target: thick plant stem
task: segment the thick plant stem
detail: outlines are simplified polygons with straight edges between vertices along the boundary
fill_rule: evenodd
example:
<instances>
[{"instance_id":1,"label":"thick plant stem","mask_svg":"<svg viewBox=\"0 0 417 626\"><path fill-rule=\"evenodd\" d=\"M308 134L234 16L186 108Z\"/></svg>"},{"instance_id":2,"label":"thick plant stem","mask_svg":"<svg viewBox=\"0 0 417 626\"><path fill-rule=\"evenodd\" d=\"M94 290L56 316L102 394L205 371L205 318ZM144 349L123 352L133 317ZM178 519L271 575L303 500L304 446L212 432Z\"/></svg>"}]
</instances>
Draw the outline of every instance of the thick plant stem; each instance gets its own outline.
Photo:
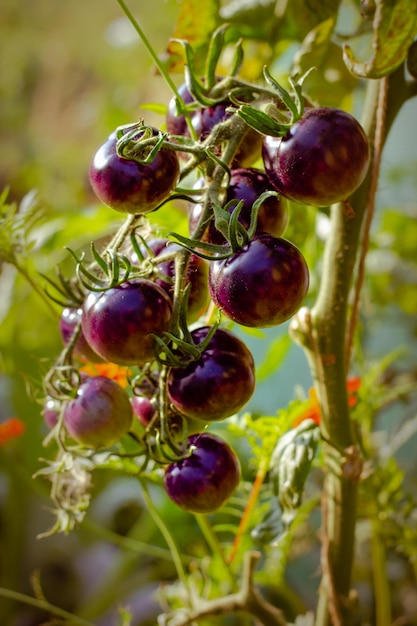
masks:
<instances>
[{"instance_id":1,"label":"thick plant stem","mask_svg":"<svg viewBox=\"0 0 417 626\"><path fill-rule=\"evenodd\" d=\"M349 309L348 299L359 248L362 223L365 213L371 181L372 167L362 186L352 198L349 210L342 204L333 205L331 212L331 233L325 247L321 288L317 300L308 319L308 332L309 342L307 352L321 407L322 419L322 432L325 443L323 450L325 471L322 506L322 552L321 559L322 575L316 619L316 626L348 626L352 621L351 578L354 550L357 487L358 474L346 472L346 461L354 458L355 444L350 417L346 384L346 328ZM369 109L375 111L379 86L377 82L370 82ZM374 116L370 115L364 124L368 137L372 138L374 130Z\"/></svg>"},{"instance_id":2,"label":"thick plant stem","mask_svg":"<svg viewBox=\"0 0 417 626\"><path fill-rule=\"evenodd\" d=\"M320 626L349 626L353 621L354 604L351 591L351 579L354 556L357 486L361 471L361 460L356 446L349 411L346 383L354 322L348 326L350 311L349 299L355 271L361 251L364 223L368 208L374 201L380 156L386 133L376 132L378 120L388 129L408 95L405 89L398 88L398 80L405 87L403 76L398 72L390 77L391 89L387 89L386 81L368 81L368 96L362 123L371 143L371 164L365 181L350 199L350 206L334 205L331 210L331 227L324 254L321 286L316 303L312 310L299 317L298 322L301 333L314 380L321 408L324 462L324 478L322 506L322 553L321 558L322 576L315 625ZM379 116L382 88L385 94L386 115Z\"/></svg>"}]
</instances>

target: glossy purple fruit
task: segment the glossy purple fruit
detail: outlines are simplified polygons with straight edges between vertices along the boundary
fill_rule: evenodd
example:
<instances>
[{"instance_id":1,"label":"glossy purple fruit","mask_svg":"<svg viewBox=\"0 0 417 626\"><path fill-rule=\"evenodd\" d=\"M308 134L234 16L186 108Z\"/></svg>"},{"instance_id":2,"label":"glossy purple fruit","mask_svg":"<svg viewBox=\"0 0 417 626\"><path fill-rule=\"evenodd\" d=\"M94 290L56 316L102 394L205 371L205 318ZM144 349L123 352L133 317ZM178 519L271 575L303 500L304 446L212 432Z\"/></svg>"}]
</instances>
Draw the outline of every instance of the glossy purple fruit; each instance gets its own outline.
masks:
<instances>
[{"instance_id":1,"label":"glossy purple fruit","mask_svg":"<svg viewBox=\"0 0 417 626\"><path fill-rule=\"evenodd\" d=\"M143 426L148 426L155 417L157 412L154 404L148 397L144 396L140 396L134 395L131 399L132 408L133 412Z\"/></svg>"},{"instance_id":2,"label":"glossy purple fruit","mask_svg":"<svg viewBox=\"0 0 417 626\"><path fill-rule=\"evenodd\" d=\"M241 472L239 460L236 454L229 445L218 436L206 433L193 435L187 440L192 449L191 455L187 458L173 463L166 468L164 479L164 486L169 497L180 507L190 512L206 514L211 513L219 509L233 493L239 484Z\"/></svg>"},{"instance_id":3,"label":"glossy purple fruit","mask_svg":"<svg viewBox=\"0 0 417 626\"><path fill-rule=\"evenodd\" d=\"M237 168L232 171L224 202L224 207L233 200L233 204L229 208L230 214L241 199L244 202L239 215L239 221L246 229L250 226L252 207L262 193L269 191L275 191L265 173L255 168ZM281 196L272 196L265 199L259 208L257 223L257 231L267 232L275 236L281 236L287 225L289 216L287 199ZM225 243L225 237L217 230L213 219L209 224L203 237L204 241L220 245ZM192 206L189 217L189 224L190 232L193 232L197 225L203 209L203 203L198 203Z\"/></svg>"},{"instance_id":4,"label":"glossy purple fruit","mask_svg":"<svg viewBox=\"0 0 417 626\"><path fill-rule=\"evenodd\" d=\"M188 417L206 422L224 419L238 411L246 404L252 395L255 388L254 361L251 353L244 343L230 332L223 329L217 329L200 358L186 366L170 369L167 380L167 387L169 399L177 411ZM207 335L209 327L196 328L192 333L192 339L196 345L200 344Z\"/></svg>"},{"instance_id":5,"label":"glossy purple fruit","mask_svg":"<svg viewBox=\"0 0 417 626\"><path fill-rule=\"evenodd\" d=\"M196 321L205 309L209 301L208 286L208 263L203 259L194 254L191 254L189 260L185 283L190 285L190 289L188 297L188 310L187 319L189 323ZM175 270L175 258L157 263L155 274L153 279L173 300L174 294ZM163 257L169 254L174 253L180 249L180 245L163 238L157 238L146 242L149 249L143 248L142 252L145 257L149 256L149 253L155 257L159 256ZM132 263L138 263L138 259L135 252L132 256Z\"/></svg>"},{"instance_id":6,"label":"glossy purple fruit","mask_svg":"<svg viewBox=\"0 0 417 626\"><path fill-rule=\"evenodd\" d=\"M264 137L262 154L266 173L273 186L285 196L295 201L316 206L324 206L347 199L358 187L364 179L369 165L369 147L367 137L362 127L352 115L339 109L329 107L307 108L302 118L293 125L284 137Z\"/></svg>"},{"instance_id":7,"label":"glossy purple fruit","mask_svg":"<svg viewBox=\"0 0 417 626\"><path fill-rule=\"evenodd\" d=\"M214 303L227 317L244 326L253 327L268 327L281 324L293 316L302 304L307 294L309 285L309 274L307 264L299 249L290 242L282 238L277 238L267 233L260 233L247 245L226 259L211 262L209 273L209 289Z\"/></svg>"},{"instance_id":8,"label":"glossy purple fruit","mask_svg":"<svg viewBox=\"0 0 417 626\"><path fill-rule=\"evenodd\" d=\"M159 335L168 330L172 313L172 304L170 298L163 289L150 280L138 278L126 282L102 292L91 292L87 297L83 305L82 328L85 337L94 350L105 360L121 365L129 365L142 364L154 359L154 340L150 333Z\"/></svg>"},{"instance_id":9,"label":"glossy purple fruit","mask_svg":"<svg viewBox=\"0 0 417 626\"><path fill-rule=\"evenodd\" d=\"M161 148L151 163L145 164L119 156L116 151L117 135L114 131L97 151L92 161L89 172L90 183L97 197L106 205L118 211L133 214L142 214L154 210L161 202L167 198L176 186L179 176L179 163L176 153L166 148ZM139 131L137 135L138 139L143 135L143 131Z\"/></svg>"},{"instance_id":10,"label":"glossy purple fruit","mask_svg":"<svg viewBox=\"0 0 417 626\"><path fill-rule=\"evenodd\" d=\"M64 345L67 345L71 339L78 325L80 324L82 315L82 308L75 308L65 307L62 312L59 324L59 328ZM98 355L97 355L88 343L81 329L73 350L73 355L82 360L86 360L95 363L103 362L103 359Z\"/></svg>"},{"instance_id":11,"label":"glossy purple fruit","mask_svg":"<svg viewBox=\"0 0 417 626\"><path fill-rule=\"evenodd\" d=\"M204 141L216 125L227 120L233 114L227 109L233 105L229 98L210 107L201 107L191 113L191 123L195 130L197 138L201 141ZM262 135L253 129L248 127L246 134L235 156L233 163L233 167L248 167L261 156L262 142ZM167 130L170 134L190 137L190 132L184 117L184 115L176 115L176 110L175 99L173 96L168 105L168 109L166 119ZM188 90L187 86L184 84L179 87L179 92L185 103L189 104L195 100ZM188 158L184 153L182 156ZM219 76L218 80L222 80Z\"/></svg>"},{"instance_id":12,"label":"glossy purple fruit","mask_svg":"<svg viewBox=\"0 0 417 626\"><path fill-rule=\"evenodd\" d=\"M78 387L77 396L68 402L64 410L64 425L69 435L78 442L89 447L96 448L106 447L113 444L129 431L132 421L132 410L129 397L125 390L114 381L104 377L98 376L89 378Z\"/></svg>"}]
</instances>

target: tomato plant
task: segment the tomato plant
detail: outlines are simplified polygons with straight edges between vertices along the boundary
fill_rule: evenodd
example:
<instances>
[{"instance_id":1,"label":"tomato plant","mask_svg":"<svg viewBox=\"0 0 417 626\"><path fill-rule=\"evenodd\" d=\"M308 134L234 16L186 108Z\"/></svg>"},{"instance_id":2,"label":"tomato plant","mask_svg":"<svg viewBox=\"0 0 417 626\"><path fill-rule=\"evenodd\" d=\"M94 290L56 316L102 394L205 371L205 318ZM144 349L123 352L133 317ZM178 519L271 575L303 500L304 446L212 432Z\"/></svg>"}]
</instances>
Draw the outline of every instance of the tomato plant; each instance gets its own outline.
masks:
<instances>
[{"instance_id":1,"label":"tomato plant","mask_svg":"<svg viewBox=\"0 0 417 626\"><path fill-rule=\"evenodd\" d=\"M95 101L104 103L91 117L91 131L74 138L60 121L57 145L75 154L73 182L69 182L70 159L45 157L52 105L38 155L21 170L1 196L1 263L5 281L1 306L2 384L7 391L0 423L1 542L7 568L0 568L0 622L183 626L202 623L287 626L391 625L417 623L415 445L416 371L415 363L416 263L415 193L405 202L400 193L414 184L414 170L384 172L384 157L417 93L415 50L417 29L415 0L389 2L292 3L223 1L166 3L153 27L144 29L123 0L117 0L123 23L144 47L157 71L150 72L117 20L105 36L118 43L111 52L86 30L84 60L96 54L101 70L95 99L78 85L71 100L86 102L83 117ZM18 123L7 142L11 163L21 148L22 165L30 162L35 132L18 144L24 124ZM42 206L30 190L41 166L56 190ZM57 566L45 535L70 547L59 563L63 584L52 585ZM29 89L35 65L16 75L11 83ZM415 164L414 141L400 143L405 162ZM43 536L26 551L20 537L29 537L37 525ZM33 101L53 103L48 88ZM18 585L31 569L31 588ZM42 514L46 497L53 510ZM20 109L8 113L9 126ZM86 21L93 30L101 18ZM392 189L389 203L381 198Z\"/></svg>"}]
</instances>

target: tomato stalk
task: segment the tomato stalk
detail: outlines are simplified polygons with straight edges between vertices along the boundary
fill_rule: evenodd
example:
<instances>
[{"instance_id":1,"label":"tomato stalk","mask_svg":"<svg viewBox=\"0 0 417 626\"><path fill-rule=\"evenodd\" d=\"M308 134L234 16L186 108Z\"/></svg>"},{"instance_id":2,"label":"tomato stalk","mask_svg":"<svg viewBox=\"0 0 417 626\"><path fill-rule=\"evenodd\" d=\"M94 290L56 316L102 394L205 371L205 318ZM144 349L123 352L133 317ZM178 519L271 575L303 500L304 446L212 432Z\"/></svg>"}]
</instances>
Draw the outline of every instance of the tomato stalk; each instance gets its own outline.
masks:
<instances>
[{"instance_id":1,"label":"tomato stalk","mask_svg":"<svg viewBox=\"0 0 417 626\"><path fill-rule=\"evenodd\" d=\"M331 206L331 229L325 248L321 283L317 300L311 312L303 310L292 325L303 338L303 343L313 376L321 409L324 463L324 483L322 511L322 580L315 622L316 626L337 626L352 624L355 600L351 592L351 578L354 554L357 490L361 465L350 415L346 386L351 340L355 322L351 315L349 300L358 258L365 257L367 246L367 235L364 224L369 206L373 204L376 185L374 180L378 173L378 162L388 128L408 95L406 89L398 90L398 72L393 76L382 81L369 81L367 98L362 124L373 147L372 161L367 176L361 186L350 198L351 211L347 212L343 202ZM386 101L386 115L379 115L379 122L386 125L376 132L376 122L381 104L381 88L385 90L385 80L390 80ZM348 463L354 459L358 471L348 472ZM359 280L355 302L358 307L361 281ZM385 108L385 98L382 103Z\"/></svg>"}]
</instances>

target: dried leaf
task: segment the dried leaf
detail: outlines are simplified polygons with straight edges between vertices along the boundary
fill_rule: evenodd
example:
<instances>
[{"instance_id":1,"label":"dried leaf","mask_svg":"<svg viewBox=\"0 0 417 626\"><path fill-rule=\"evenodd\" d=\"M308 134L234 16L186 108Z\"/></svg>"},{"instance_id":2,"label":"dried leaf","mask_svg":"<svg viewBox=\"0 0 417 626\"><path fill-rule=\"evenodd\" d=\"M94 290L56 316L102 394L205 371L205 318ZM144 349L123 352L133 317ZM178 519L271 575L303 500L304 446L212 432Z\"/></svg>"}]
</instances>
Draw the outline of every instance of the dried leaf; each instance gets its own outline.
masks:
<instances>
[{"instance_id":1,"label":"dried leaf","mask_svg":"<svg viewBox=\"0 0 417 626\"><path fill-rule=\"evenodd\" d=\"M183 72L185 57L183 46L177 40L186 40L191 44L197 57L201 57L205 60L203 52L207 51L211 35L219 24L219 0L206 0L202 3L201 0L182 0L177 20L171 40L168 45L164 56L164 60L168 71L172 73Z\"/></svg>"},{"instance_id":2,"label":"dried leaf","mask_svg":"<svg viewBox=\"0 0 417 626\"><path fill-rule=\"evenodd\" d=\"M370 59L366 62L357 61L352 50L348 44L344 46L343 54L344 60L349 70L355 75L359 77L377 79L389 74L399 67L407 56L408 49L412 43L417 32L417 0L376 0L376 8L373 23L374 32L372 45L373 53Z\"/></svg>"}]
</instances>

